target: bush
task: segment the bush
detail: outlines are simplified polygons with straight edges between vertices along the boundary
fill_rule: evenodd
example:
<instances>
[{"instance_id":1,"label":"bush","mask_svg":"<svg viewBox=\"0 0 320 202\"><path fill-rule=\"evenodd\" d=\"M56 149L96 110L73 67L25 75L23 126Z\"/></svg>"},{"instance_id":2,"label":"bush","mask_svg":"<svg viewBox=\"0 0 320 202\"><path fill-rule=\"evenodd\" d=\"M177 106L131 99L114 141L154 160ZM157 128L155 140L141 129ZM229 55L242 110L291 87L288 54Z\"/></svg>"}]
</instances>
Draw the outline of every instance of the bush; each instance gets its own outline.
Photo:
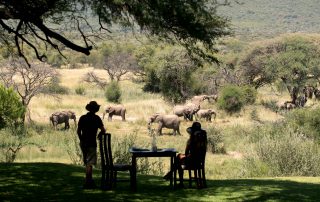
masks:
<instances>
[{"instance_id":1,"label":"bush","mask_svg":"<svg viewBox=\"0 0 320 202\"><path fill-rule=\"evenodd\" d=\"M257 91L254 87L248 86L243 86L242 88L243 94L244 104L248 105L253 104L255 103L257 96Z\"/></svg>"},{"instance_id":2,"label":"bush","mask_svg":"<svg viewBox=\"0 0 320 202\"><path fill-rule=\"evenodd\" d=\"M219 108L224 110L228 112L228 113L232 113L239 112L242 108L244 104L243 92L241 88L237 86L231 85L224 87L221 92L221 95L218 100L218 104L217 102Z\"/></svg>"},{"instance_id":3,"label":"bush","mask_svg":"<svg viewBox=\"0 0 320 202\"><path fill-rule=\"evenodd\" d=\"M114 81L113 81L108 85L107 86L105 90L105 95L107 100L111 102L118 103L122 102L121 101L121 90L119 85L118 82Z\"/></svg>"},{"instance_id":4,"label":"bush","mask_svg":"<svg viewBox=\"0 0 320 202\"><path fill-rule=\"evenodd\" d=\"M290 113L286 114L286 119L288 123L294 130L298 131L306 136L306 137L313 138L317 139L319 142L320 138L320 107L313 109L305 109L305 108L292 111Z\"/></svg>"},{"instance_id":5,"label":"bush","mask_svg":"<svg viewBox=\"0 0 320 202\"><path fill-rule=\"evenodd\" d=\"M266 125L262 127L258 127L249 134L255 146L254 148L257 158L255 162L251 162L252 165L246 166L252 169L260 169L254 168L253 164L264 167L264 172L271 176L315 176L320 174L320 147L311 139L306 138L305 136L292 128L290 124L283 122L278 124ZM246 162L250 164L250 161Z\"/></svg>"},{"instance_id":6,"label":"bush","mask_svg":"<svg viewBox=\"0 0 320 202\"><path fill-rule=\"evenodd\" d=\"M149 70L151 71L147 73L147 76L145 84L143 88L143 91L147 92L158 93L160 92L160 79L157 77L156 72L155 70Z\"/></svg>"},{"instance_id":7,"label":"bush","mask_svg":"<svg viewBox=\"0 0 320 202\"><path fill-rule=\"evenodd\" d=\"M226 152L223 141L223 137L221 131L220 131L213 127L209 127L207 131L208 146L208 150L212 152L213 153L226 153Z\"/></svg>"},{"instance_id":8,"label":"bush","mask_svg":"<svg viewBox=\"0 0 320 202\"><path fill-rule=\"evenodd\" d=\"M85 95L85 90L84 86L80 85L81 86L76 87L75 92L77 95Z\"/></svg>"},{"instance_id":9,"label":"bush","mask_svg":"<svg viewBox=\"0 0 320 202\"><path fill-rule=\"evenodd\" d=\"M19 96L16 93L12 88L6 88L2 85L0 83L0 98L1 102L0 107L0 129L5 127L9 125L15 124L18 122L22 122L23 118L24 120L25 108L20 100Z\"/></svg>"}]
</instances>

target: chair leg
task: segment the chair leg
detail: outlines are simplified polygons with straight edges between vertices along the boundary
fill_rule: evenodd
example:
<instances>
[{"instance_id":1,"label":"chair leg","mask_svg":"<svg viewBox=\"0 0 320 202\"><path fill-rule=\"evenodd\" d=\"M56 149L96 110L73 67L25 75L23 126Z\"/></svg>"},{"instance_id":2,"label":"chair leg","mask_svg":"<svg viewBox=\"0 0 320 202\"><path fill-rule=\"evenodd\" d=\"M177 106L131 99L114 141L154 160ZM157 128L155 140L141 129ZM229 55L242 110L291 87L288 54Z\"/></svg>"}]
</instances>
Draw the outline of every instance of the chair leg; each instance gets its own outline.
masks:
<instances>
[{"instance_id":1,"label":"chair leg","mask_svg":"<svg viewBox=\"0 0 320 202\"><path fill-rule=\"evenodd\" d=\"M202 168L201 171L202 171L202 175L203 187L206 188L207 187L205 173L205 168Z\"/></svg>"},{"instance_id":2,"label":"chair leg","mask_svg":"<svg viewBox=\"0 0 320 202\"><path fill-rule=\"evenodd\" d=\"M117 171L114 171L114 178L113 176L114 187L116 187L117 177Z\"/></svg>"},{"instance_id":3,"label":"chair leg","mask_svg":"<svg viewBox=\"0 0 320 202\"><path fill-rule=\"evenodd\" d=\"M197 188L198 186L198 179L199 181L197 169L194 169L194 180L196 184Z\"/></svg>"},{"instance_id":4,"label":"chair leg","mask_svg":"<svg viewBox=\"0 0 320 202\"><path fill-rule=\"evenodd\" d=\"M111 189L112 188L111 183L111 179L110 172L112 172L108 169L106 169L105 172L105 181L106 189Z\"/></svg>"},{"instance_id":5,"label":"chair leg","mask_svg":"<svg viewBox=\"0 0 320 202\"><path fill-rule=\"evenodd\" d=\"M189 188L193 187L192 186L192 177L191 170L188 170L189 176Z\"/></svg>"},{"instance_id":6,"label":"chair leg","mask_svg":"<svg viewBox=\"0 0 320 202\"><path fill-rule=\"evenodd\" d=\"M203 186L202 180L201 169L197 169L198 176L197 185L198 188L202 188Z\"/></svg>"}]
</instances>

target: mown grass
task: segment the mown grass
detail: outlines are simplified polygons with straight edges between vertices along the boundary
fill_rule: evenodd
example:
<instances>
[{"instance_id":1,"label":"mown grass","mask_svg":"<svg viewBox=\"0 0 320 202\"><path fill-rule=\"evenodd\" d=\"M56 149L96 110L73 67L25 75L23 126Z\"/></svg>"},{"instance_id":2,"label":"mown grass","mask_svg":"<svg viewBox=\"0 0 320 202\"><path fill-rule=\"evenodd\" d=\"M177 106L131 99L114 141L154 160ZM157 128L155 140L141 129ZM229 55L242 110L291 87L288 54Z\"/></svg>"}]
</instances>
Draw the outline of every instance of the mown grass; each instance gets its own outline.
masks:
<instances>
[{"instance_id":1,"label":"mown grass","mask_svg":"<svg viewBox=\"0 0 320 202\"><path fill-rule=\"evenodd\" d=\"M99 189L91 190L83 190L82 185L84 178L84 168L80 166L56 163L20 163L8 164L2 163L0 166L0 200L3 201L99 201L318 201L319 197L320 177L304 178L306 177L288 178L271 178L249 179L230 179L226 180L208 179L208 188L203 189L189 188L173 190L168 186L168 182L158 176L146 175L138 175L138 188L137 192L130 191L129 182L118 182L116 189L105 191ZM100 175L100 171L95 169L94 178L99 186ZM121 178L129 176L124 173L120 173Z\"/></svg>"}]
</instances>

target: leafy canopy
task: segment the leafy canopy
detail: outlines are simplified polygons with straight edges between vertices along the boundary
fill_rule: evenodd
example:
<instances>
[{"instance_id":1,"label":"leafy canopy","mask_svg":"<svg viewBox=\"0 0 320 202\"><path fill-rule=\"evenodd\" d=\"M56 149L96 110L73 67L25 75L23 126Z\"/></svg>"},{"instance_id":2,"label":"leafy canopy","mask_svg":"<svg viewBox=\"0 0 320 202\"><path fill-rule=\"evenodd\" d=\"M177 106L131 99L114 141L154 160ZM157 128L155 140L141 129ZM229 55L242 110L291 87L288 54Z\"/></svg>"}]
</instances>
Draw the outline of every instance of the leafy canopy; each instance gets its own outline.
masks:
<instances>
[{"instance_id":1,"label":"leafy canopy","mask_svg":"<svg viewBox=\"0 0 320 202\"><path fill-rule=\"evenodd\" d=\"M216 14L217 7L228 3L228 1L218 2L220 1L198 0L146 0L142 1L132 0L112 0L108 1L98 0L93 0L89 1L83 0L13 0L9 1L0 1L0 27L3 34L0 38L2 43L8 44L13 43L17 50L19 55L26 58L23 50L24 44L33 49L38 59L42 61L46 59L46 55L39 52L39 47L41 43L54 48L60 51L63 46L79 52L89 55L94 43L91 37L101 37L99 31L104 31L111 34L111 28L113 24L117 24L124 28L139 29L149 36L158 36L171 42L178 42L184 46L191 53L195 53L201 56L213 60L217 60L207 51L212 49L216 39L223 36L230 34L229 25L227 19ZM82 40L81 42L75 40L67 33L78 34ZM64 31L70 31L65 34Z\"/></svg>"}]
</instances>

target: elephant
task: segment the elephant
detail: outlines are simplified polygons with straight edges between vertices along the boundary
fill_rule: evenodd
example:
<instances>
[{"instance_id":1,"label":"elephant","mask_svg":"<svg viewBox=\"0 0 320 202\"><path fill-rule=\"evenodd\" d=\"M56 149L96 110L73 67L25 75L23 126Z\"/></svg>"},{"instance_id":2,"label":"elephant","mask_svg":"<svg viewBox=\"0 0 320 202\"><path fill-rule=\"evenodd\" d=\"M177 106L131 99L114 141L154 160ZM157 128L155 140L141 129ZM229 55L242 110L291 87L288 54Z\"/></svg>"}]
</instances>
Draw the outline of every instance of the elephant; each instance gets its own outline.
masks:
<instances>
[{"instance_id":1,"label":"elephant","mask_svg":"<svg viewBox=\"0 0 320 202\"><path fill-rule=\"evenodd\" d=\"M68 110L66 111L62 111L62 113L64 113L68 115L69 119L73 119L74 121L75 127L77 125L75 112Z\"/></svg>"},{"instance_id":2,"label":"elephant","mask_svg":"<svg viewBox=\"0 0 320 202\"><path fill-rule=\"evenodd\" d=\"M312 99L313 95L314 94L316 89L314 88L316 87L310 86L306 86L303 88L303 92L305 96L306 97L310 99Z\"/></svg>"},{"instance_id":3,"label":"elephant","mask_svg":"<svg viewBox=\"0 0 320 202\"><path fill-rule=\"evenodd\" d=\"M191 102L194 103L200 103L206 100L206 99L209 100L209 96L207 95L196 95L198 96L194 96L191 98Z\"/></svg>"},{"instance_id":4,"label":"elephant","mask_svg":"<svg viewBox=\"0 0 320 202\"><path fill-rule=\"evenodd\" d=\"M122 117L122 121L125 121L126 108L122 105L116 105L112 106L109 106L105 107L103 114L103 118L102 116L103 120L106 113L110 114L108 116L108 121L112 121L112 117L113 115L117 116L121 116Z\"/></svg>"},{"instance_id":5,"label":"elephant","mask_svg":"<svg viewBox=\"0 0 320 202\"><path fill-rule=\"evenodd\" d=\"M320 88L319 90L318 88L314 90L314 95L317 100L320 100Z\"/></svg>"},{"instance_id":6,"label":"elephant","mask_svg":"<svg viewBox=\"0 0 320 202\"><path fill-rule=\"evenodd\" d=\"M180 136L181 134L179 129L180 125L180 120L178 116L176 115L168 115L158 114L158 113L153 115L149 118L148 125L148 129L150 129L152 123L158 123L158 127L157 132L159 135L162 135L162 128L166 128L173 129L173 135L176 135L177 132Z\"/></svg>"},{"instance_id":7,"label":"elephant","mask_svg":"<svg viewBox=\"0 0 320 202\"><path fill-rule=\"evenodd\" d=\"M211 94L213 95L208 95L208 99L209 103L211 99L212 100L217 101L218 99L218 95L216 94Z\"/></svg>"},{"instance_id":8,"label":"elephant","mask_svg":"<svg viewBox=\"0 0 320 202\"><path fill-rule=\"evenodd\" d=\"M190 103L188 103L184 105L178 105L174 107L173 112L173 113L179 117L183 116L184 118L184 120L188 120L193 121L193 115L197 113L200 109L200 104Z\"/></svg>"},{"instance_id":9,"label":"elephant","mask_svg":"<svg viewBox=\"0 0 320 202\"><path fill-rule=\"evenodd\" d=\"M284 102L283 104L281 104L278 106L279 110L291 110L295 108L296 108L296 104L292 103L292 101L288 101Z\"/></svg>"},{"instance_id":10,"label":"elephant","mask_svg":"<svg viewBox=\"0 0 320 202\"><path fill-rule=\"evenodd\" d=\"M65 125L65 129L69 129L70 128L69 119L74 119L74 120L76 124L76 117L74 112L70 111L63 111L61 112L57 112L53 113L50 117L50 120L54 128L57 129L57 125L60 124L64 123Z\"/></svg>"},{"instance_id":11,"label":"elephant","mask_svg":"<svg viewBox=\"0 0 320 202\"><path fill-rule=\"evenodd\" d=\"M209 121L211 122L212 115L213 115L213 119L217 118L216 117L216 112L213 111L215 110L209 109L201 109L195 114L196 120L200 119L199 120L202 118L204 118L207 120L205 121Z\"/></svg>"}]
</instances>

